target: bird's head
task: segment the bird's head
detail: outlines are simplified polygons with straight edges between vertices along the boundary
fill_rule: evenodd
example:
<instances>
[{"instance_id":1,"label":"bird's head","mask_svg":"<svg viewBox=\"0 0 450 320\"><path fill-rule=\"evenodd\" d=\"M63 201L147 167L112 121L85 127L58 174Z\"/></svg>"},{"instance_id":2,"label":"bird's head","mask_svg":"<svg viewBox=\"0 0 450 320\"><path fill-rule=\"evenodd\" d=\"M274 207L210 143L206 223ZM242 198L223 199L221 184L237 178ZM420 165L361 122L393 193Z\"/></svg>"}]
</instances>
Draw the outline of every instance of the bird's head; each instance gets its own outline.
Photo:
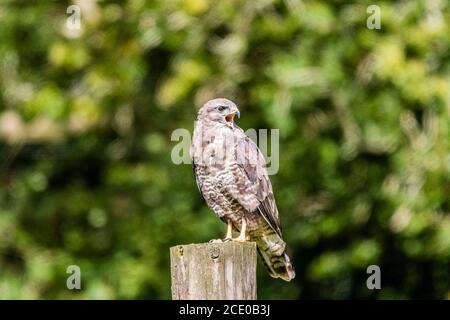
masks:
<instances>
[{"instance_id":1,"label":"bird's head","mask_svg":"<svg viewBox=\"0 0 450 320\"><path fill-rule=\"evenodd\" d=\"M198 113L198 120L207 120L215 122L223 123L233 128L234 120L234 116L236 115L240 118L240 113L236 105L231 101L227 99L221 98L210 100L204 104Z\"/></svg>"}]
</instances>

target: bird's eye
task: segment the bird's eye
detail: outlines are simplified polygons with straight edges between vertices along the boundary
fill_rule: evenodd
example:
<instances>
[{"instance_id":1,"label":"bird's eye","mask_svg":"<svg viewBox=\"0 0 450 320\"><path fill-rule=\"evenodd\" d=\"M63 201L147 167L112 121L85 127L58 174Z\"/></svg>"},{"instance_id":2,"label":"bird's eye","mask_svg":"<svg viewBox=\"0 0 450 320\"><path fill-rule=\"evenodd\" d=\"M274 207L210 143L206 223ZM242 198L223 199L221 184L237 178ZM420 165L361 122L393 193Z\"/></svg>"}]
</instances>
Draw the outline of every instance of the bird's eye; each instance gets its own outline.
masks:
<instances>
[{"instance_id":1,"label":"bird's eye","mask_svg":"<svg viewBox=\"0 0 450 320\"><path fill-rule=\"evenodd\" d=\"M223 111L228 107L224 106L219 106L218 109L219 111Z\"/></svg>"}]
</instances>

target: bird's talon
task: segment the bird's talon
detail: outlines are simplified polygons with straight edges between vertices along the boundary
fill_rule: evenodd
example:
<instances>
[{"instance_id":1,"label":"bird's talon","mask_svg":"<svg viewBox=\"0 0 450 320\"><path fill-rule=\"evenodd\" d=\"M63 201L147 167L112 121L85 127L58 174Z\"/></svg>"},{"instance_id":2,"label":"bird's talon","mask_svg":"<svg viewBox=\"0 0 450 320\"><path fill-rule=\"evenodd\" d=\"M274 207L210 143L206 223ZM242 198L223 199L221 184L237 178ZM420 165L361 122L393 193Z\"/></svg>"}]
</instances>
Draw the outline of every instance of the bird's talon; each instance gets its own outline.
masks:
<instances>
[{"instance_id":1,"label":"bird's talon","mask_svg":"<svg viewBox=\"0 0 450 320\"><path fill-rule=\"evenodd\" d=\"M232 238L228 238L228 237L224 239L223 238L223 242L228 242L234 240Z\"/></svg>"}]
</instances>

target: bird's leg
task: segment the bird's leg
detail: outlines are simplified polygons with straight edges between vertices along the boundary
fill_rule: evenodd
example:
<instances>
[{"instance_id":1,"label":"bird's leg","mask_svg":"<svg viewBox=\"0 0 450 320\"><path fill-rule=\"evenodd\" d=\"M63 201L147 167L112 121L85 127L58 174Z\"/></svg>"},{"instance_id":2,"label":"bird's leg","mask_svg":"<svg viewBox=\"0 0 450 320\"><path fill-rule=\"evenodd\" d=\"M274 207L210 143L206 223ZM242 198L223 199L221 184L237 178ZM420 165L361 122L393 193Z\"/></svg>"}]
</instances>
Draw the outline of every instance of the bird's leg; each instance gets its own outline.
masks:
<instances>
[{"instance_id":1,"label":"bird's leg","mask_svg":"<svg viewBox=\"0 0 450 320\"><path fill-rule=\"evenodd\" d=\"M232 239L232 224L231 220L228 220L227 223L227 232L225 237L224 242L229 241L233 240Z\"/></svg>"},{"instance_id":2,"label":"bird's leg","mask_svg":"<svg viewBox=\"0 0 450 320\"><path fill-rule=\"evenodd\" d=\"M213 239L208 242L210 243L216 243L232 241L232 224L231 220L228 220L227 223L227 231L226 235L224 239Z\"/></svg>"},{"instance_id":3,"label":"bird's leg","mask_svg":"<svg viewBox=\"0 0 450 320\"><path fill-rule=\"evenodd\" d=\"M237 236L239 237L232 240L240 242L245 242L247 240L246 237L246 227L247 225L246 220L243 216L242 220L242 224L239 236Z\"/></svg>"}]
</instances>

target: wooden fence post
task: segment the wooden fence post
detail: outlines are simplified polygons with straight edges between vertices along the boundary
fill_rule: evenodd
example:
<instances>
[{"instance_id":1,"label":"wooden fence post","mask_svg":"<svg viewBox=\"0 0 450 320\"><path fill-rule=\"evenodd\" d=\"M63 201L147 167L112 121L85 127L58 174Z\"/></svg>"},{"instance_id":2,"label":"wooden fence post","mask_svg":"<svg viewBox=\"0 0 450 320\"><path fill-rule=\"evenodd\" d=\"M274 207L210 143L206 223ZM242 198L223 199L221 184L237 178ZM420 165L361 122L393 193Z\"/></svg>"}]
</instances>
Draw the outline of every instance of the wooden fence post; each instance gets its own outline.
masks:
<instances>
[{"instance_id":1,"label":"wooden fence post","mask_svg":"<svg viewBox=\"0 0 450 320\"><path fill-rule=\"evenodd\" d=\"M256 250L256 244L253 242L238 242L230 241L222 243L210 243L181 245L175 246L170 248L172 292L172 299L177 300L185 300L190 299L195 300L214 299L218 300L229 299L256 300L256 267L257 263Z\"/></svg>"}]
</instances>

